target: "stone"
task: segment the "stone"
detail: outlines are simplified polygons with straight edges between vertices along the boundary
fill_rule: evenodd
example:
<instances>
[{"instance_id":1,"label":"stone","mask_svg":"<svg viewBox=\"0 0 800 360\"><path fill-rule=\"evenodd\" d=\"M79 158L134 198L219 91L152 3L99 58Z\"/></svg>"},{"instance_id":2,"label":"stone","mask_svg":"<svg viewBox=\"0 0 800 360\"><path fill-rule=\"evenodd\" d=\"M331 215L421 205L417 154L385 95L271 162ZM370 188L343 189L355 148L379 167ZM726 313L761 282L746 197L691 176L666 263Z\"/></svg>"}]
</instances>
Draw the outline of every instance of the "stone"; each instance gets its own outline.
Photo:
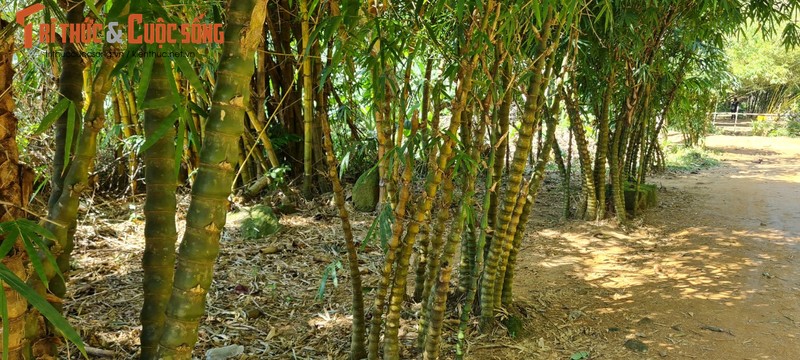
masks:
<instances>
[{"instance_id":1,"label":"stone","mask_svg":"<svg viewBox=\"0 0 800 360\"><path fill-rule=\"evenodd\" d=\"M353 206L357 211L366 212L370 212L374 211L378 203L379 197L379 175L377 169L373 169L362 174L358 179L353 187L352 194Z\"/></svg>"},{"instance_id":2,"label":"stone","mask_svg":"<svg viewBox=\"0 0 800 360\"><path fill-rule=\"evenodd\" d=\"M636 339L629 339L624 343L624 347L633 351L640 352L647 352L648 350L648 346L642 342Z\"/></svg>"},{"instance_id":3,"label":"stone","mask_svg":"<svg viewBox=\"0 0 800 360\"><path fill-rule=\"evenodd\" d=\"M222 347L210 349L206 352L206 360L224 360L233 358L243 354L244 352L244 347L241 345L231 345Z\"/></svg>"},{"instance_id":4,"label":"stone","mask_svg":"<svg viewBox=\"0 0 800 360\"><path fill-rule=\"evenodd\" d=\"M247 210L247 214L240 227L243 238L249 240L264 238L270 235L277 233L280 229L279 216L273 212L271 207L264 205L258 205Z\"/></svg>"},{"instance_id":5,"label":"stone","mask_svg":"<svg viewBox=\"0 0 800 360\"><path fill-rule=\"evenodd\" d=\"M515 338L520 335L523 329L523 322L521 318L515 315L510 315L504 323L508 331L508 333L511 338Z\"/></svg>"},{"instance_id":6,"label":"stone","mask_svg":"<svg viewBox=\"0 0 800 360\"><path fill-rule=\"evenodd\" d=\"M626 210L633 211L635 205L635 207L637 212L654 207L658 205L657 196L657 186L653 184L640 184L638 187L638 191L639 195L638 202L636 202L636 193L635 184L631 183L625 183L624 194Z\"/></svg>"}]
</instances>

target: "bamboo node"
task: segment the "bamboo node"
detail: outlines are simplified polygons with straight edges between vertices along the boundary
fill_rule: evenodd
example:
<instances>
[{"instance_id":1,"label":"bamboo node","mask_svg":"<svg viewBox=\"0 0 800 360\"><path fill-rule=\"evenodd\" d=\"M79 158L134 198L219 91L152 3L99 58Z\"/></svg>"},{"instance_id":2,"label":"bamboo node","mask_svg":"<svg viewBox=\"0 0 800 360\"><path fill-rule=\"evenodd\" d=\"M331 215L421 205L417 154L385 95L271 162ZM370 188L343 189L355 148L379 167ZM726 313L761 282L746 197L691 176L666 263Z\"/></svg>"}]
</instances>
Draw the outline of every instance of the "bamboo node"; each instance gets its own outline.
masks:
<instances>
[{"instance_id":1,"label":"bamboo node","mask_svg":"<svg viewBox=\"0 0 800 360\"><path fill-rule=\"evenodd\" d=\"M204 229L210 232L214 232L215 233L220 231L220 227L219 229L214 222L209 223Z\"/></svg>"},{"instance_id":2,"label":"bamboo node","mask_svg":"<svg viewBox=\"0 0 800 360\"><path fill-rule=\"evenodd\" d=\"M199 283L196 287L194 287L188 291L190 294L195 295L201 295L205 293L205 291L201 286Z\"/></svg>"},{"instance_id":3,"label":"bamboo node","mask_svg":"<svg viewBox=\"0 0 800 360\"><path fill-rule=\"evenodd\" d=\"M226 161L223 161L218 164L221 169L227 171L233 171L233 166L230 162Z\"/></svg>"}]
</instances>

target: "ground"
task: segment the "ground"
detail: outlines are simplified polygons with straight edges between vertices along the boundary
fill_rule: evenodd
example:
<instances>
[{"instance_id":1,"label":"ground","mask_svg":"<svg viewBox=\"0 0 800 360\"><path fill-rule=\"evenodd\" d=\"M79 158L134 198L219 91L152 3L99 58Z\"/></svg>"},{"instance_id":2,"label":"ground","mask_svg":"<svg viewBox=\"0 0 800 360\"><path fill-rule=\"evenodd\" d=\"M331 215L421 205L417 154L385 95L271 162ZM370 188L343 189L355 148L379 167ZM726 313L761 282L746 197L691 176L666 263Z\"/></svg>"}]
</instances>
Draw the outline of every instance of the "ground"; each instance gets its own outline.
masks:
<instances>
[{"instance_id":1,"label":"ground","mask_svg":"<svg viewBox=\"0 0 800 360\"><path fill-rule=\"evenodd\" d=\"M489 336L470 335L469 358L480 359L695 359L788 359L800 354L800 305L796 299L800 294L800 246L800 141L781 138L711 136L705 143L723 163L717 167L693 172L667 173L650 178L659 186L660 204L626 226L562 221L561 197L556 180L546 184L522 247L515 285L515 310L524 320L524 331L514 340L504 335L502 329ZM322 300L315 299L323 273L344 253L338 221L326 198L309 210L281 218L283 228L277 235L258 241L241 240L231 225L223 238L217 276L209 296L209 315L202 325L198 354L208 348L232 344L245 345L244 359L346 359L349 318L346 266L337 272L338 288L330 276ZM120 211L121 203L97 201L80 227L74 267L67 307L69 319L79 328L89 346L115 351L114 359L134 358L138 345L142 241L141 205L136 202ZM380 248L368 246L361 257L366 286L375 283L380 259ZM356 214L353 220L358 238L364 238L373 216ZM414 343L414 326L409 322L400 330L405 343Z\"/></svg>"}]
</instances>

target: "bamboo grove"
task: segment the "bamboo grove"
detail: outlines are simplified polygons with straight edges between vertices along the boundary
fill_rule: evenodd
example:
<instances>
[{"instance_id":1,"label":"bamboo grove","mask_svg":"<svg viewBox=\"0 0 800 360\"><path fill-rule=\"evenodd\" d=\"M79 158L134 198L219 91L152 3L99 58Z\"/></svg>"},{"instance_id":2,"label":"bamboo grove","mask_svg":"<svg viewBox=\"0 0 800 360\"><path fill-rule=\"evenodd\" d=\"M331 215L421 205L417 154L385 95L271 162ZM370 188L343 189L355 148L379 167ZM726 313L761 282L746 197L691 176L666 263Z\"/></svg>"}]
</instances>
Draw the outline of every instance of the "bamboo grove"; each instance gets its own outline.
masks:
<instances>
[{"instance_id":1,"label":"bamboo grove","mask_svg":"<svg viewBox=\"0 0 800 360\"><path fill-rule=\"evenodd\" d=\"M645 184L648 173L664 165L659 135L668 127L679 127L696 139L705 130L679 116L691 96L714 86L700 73L720 67L722 40L750 21L762 22L764 32L782 31L788 46L796 43L793 20L795 1L585 0L502 1L498 0L242 0L228 4L169 1L158 3L45 1L45 17L76 25L87 21L127 23L128 14L143 14L145 20L195 24L225 23L224 41L221 45L164 44L165 48L191 56L134 56L161 47L157 44L113 43L51 46L48 60L57 89L37 130L54 138L44 218L41 223L49 252L8 252L2 263L60 310L64 298L81 197L95 187L118 193L145 194L141 359L192 359L231 199L252 199L296 184L307 200L331 191L341 220L352 295L351 359L447 358L468 356L467 338L477 333L492 334L513 309L513 286L517 259L526 255L520 248L548 167L554 163L568 184L572 165L568 153L575 149L581 191L567 204L566 215L595 222L611 218L624 224L637 210L626 211L625 189ZM378 174L377 222L384 229L383 260L375 283L366 292L359 251L374 244L353 235L346 182L371 171ZM7 358L55 357L59 327L38 319L32 306L10 288L5 292L3 334L8 336ZM23 203L35 181L27 169L17 164L16 151L0 151L2 220L24 218ZM0 71L0 147L15 150L13 106L8 81L14 73L3 50ZM175 222L178 189L192 188L185 233L179 243ZM414 344L401 342L400 322L414 321L418 335ZM19 28L3 23L1 46L12 47ZM92 47L117 55L92 58L78 55ZM707 96L691 106L710 109L714 100ZM35 277L23 263L34 262L43 274ZM460 323L451 334L444 324L449 317Z\"/></svg>"}]
</instances>

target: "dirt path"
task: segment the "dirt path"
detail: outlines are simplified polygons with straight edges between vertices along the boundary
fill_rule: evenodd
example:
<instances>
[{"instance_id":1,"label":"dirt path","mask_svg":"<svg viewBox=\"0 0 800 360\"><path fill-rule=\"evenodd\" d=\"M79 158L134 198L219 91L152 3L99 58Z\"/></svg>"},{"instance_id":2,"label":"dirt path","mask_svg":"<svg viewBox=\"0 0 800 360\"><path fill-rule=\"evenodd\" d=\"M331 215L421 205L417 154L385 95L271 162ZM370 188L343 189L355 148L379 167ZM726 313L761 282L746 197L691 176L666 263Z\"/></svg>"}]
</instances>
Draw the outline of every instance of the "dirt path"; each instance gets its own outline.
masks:
<instances>
[{"instance_id":1,"label":"dirt path","mask_svg":"<svg viewBox=\"0 0 800 360\"><path fill-rule=\"evenodd\" d=\"M505 351L492 353L489 347L475 347L478 358L568 358L585 350L594 359L792 359L800 357L800 195L800 141L781 138L713 136L705 144L718 152L723 165L697 174L666 175L652 180L661 187L659 207L648 211L635 229L627 233L604 226L576 223L548 228L544 220L534 221L532 235L522 251L529 254L523 260L515 291L522 307L530 310L527 332L517 341L505 345ZM639 340L648 347L647 352L636 352L623 346L630 339Z\"/></svg>"}]
</instances>

